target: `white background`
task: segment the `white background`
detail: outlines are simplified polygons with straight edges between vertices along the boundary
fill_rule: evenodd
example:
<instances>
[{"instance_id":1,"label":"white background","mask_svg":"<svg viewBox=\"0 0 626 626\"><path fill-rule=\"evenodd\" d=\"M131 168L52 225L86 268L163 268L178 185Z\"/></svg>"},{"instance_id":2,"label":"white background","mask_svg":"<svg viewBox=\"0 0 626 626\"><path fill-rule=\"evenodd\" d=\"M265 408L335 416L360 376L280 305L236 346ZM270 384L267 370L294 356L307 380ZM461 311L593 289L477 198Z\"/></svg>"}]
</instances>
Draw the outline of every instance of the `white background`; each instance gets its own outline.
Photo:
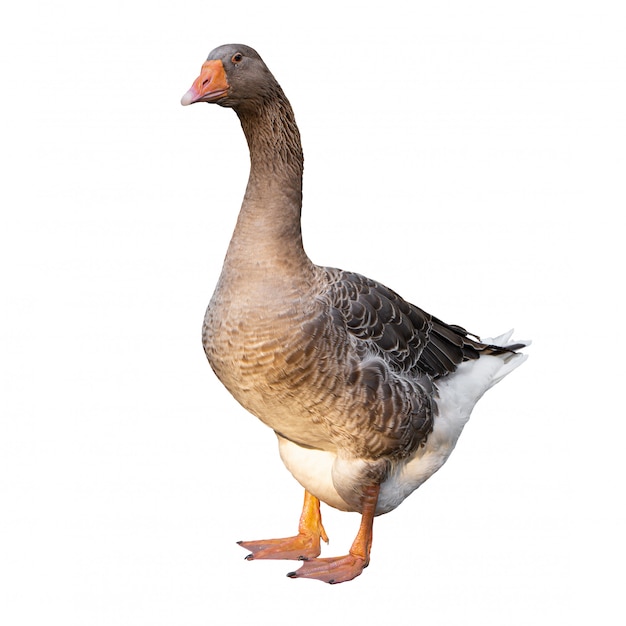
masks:
<instances>
[{"instance_id":1,"label":"white background","mask_svg":"<svg viewBox=\"0 0 626 626\"><path fill-rule=\"evenodd\" d=\"M2 13L2 175L0 375L0 621L7 625L392 624L623 624L623 445L624 257L626 63L623 3L599 1L451 2L171 2L27 2ZM201 320L218 275L248 175L245 141L233 111L202 105L184 108L179 103L212 47L235 40L254 46L278 78L296 110L306 156L303 230L307 251L315 262L359 271L383 282L442 319L488 336L515 326L517 336L534 340L527 363L482 399L448 464L397 510L376 520L372 563L359 579L336 587L284 577L297 563L246 561L235 540L285 536L296 529L303 492L280 463L273 434L238 406L212 375L199 343ZM345 554L358 527L358 516L323 509L330 544L323 554Z\"/></svg>"}]
</instances>

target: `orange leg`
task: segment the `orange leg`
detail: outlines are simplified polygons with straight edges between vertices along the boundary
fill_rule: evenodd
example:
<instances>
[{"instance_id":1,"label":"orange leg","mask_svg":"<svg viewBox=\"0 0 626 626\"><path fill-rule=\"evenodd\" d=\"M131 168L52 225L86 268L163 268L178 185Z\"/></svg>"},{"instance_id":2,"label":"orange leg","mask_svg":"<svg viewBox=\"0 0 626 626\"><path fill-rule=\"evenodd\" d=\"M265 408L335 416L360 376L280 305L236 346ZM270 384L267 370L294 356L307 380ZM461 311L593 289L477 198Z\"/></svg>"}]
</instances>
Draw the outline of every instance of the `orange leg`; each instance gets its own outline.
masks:
<instances>
[{"instance_id":1,"label":"orange leg","mask_svg":"<svg viewBox=\"0 0 626 626\"><path fill-rule=\"evenodd\" d=\"M328 544L328 538L322 524L320 510L320 500L305 490L304 503L299 523L298 535L286 538L252 541L239 541L238 544L252 552L244 558L248 560L261 559L285 559L304 560L316 557L320 554L320 537Z\"/></svg>"},{"instance_id":2,"label":"orange leg","mask_svg":"<svg viewBox=\"0 0 626 626\"><path fill-rule=\"evenodd\" d=\"M365 567L369 564L369 560L372 541L372 528L379 491L379 485L364 488L361 524L356 537L347 555L342 557L326 558L316 558L306 561L298 570L287 574L292 578L308 578L315 579L332 584L349 581L360 575Z\"/></svg>"}]
</instances>

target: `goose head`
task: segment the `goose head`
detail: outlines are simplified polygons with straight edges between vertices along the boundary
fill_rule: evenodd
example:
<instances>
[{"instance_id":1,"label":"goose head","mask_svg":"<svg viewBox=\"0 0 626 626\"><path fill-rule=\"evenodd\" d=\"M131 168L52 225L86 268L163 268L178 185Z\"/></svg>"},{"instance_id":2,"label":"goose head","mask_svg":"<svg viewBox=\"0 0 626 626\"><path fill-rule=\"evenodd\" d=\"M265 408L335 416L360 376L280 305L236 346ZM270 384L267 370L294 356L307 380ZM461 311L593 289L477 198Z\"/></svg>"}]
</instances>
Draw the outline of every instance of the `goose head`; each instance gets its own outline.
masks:
<instances>
[{"instance_id":1,"label":"goose head","mask_svg":"<svg viewBox=\"0 0 626 626\"><path fill-rule=\"evenodd\" d=\"M278 86L277 82L257 52L248 46L240 44L226 44L214 49L202 66L200 74L180 101L185 106L199 102L214 103L237 110L255 107L273 94Z\"/></svg>"}]
</instances>

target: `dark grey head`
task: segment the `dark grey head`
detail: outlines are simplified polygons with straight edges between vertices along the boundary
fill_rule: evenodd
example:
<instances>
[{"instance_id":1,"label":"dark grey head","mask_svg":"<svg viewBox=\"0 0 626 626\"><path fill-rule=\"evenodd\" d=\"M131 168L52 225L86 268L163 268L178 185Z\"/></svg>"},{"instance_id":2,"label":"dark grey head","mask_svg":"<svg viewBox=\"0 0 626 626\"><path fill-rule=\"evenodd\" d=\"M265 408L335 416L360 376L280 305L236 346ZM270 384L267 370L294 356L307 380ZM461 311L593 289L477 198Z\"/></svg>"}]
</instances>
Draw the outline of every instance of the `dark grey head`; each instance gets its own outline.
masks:
<instances>
[{"instance_id":1,"label":"dark grey head","mask_svg":"<svg viewBox=\"0 0 626 626\"><path fill-rule=\"evenodd\" d=\"M240 110L249 106L255 106L276 92L278 85L275 79L257 52L248 46L240 44L226 44L214 49L209 55L206 62L202 66L201 73L181 100L181 104L187 105L199 102L215 103Z\"/></svg>"}]
</instances>

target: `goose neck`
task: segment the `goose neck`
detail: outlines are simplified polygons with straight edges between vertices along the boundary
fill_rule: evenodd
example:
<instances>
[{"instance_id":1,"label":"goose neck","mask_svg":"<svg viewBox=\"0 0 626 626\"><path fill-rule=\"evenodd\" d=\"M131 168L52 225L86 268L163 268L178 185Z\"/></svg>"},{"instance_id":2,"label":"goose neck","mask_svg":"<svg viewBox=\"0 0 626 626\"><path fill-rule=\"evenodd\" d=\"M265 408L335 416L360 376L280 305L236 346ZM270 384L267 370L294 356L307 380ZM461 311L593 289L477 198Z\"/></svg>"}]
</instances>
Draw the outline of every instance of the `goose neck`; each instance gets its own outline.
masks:
<instances>
[{"instance_id":1,"label":"goose neck","mask_svg":"<svg viewBox=\"0 0 626 626\"><path fill-rule=\"evenodd\" d=\"M277 96L249 110L237 112L248 143L250 154L250 173L245 195L227 258L235 255L239 264L254 262L258 266L289 259L291 265L308 262L302 246L301 224L303 156L299 133L291 107L281 91Z\"/></svg>"}]
</instances>

